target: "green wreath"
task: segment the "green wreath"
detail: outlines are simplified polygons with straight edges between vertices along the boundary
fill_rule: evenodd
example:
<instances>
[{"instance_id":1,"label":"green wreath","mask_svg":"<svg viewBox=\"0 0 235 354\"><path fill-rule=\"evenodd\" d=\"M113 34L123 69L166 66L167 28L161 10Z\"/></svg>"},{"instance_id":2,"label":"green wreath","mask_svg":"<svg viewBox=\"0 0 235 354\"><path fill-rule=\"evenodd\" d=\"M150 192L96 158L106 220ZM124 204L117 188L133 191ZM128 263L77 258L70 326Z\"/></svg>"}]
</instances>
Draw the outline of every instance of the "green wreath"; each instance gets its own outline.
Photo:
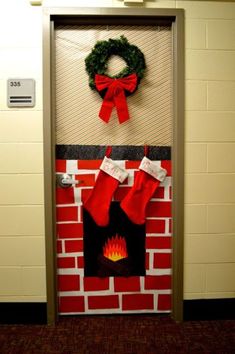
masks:
<instances>
[{"instance_id":1,"label":"green wreath","mask_svg":"<svg viewBox=\"0 0 235 354\"><path fill-rule=\"evenodd\" d=\"M95 45L90 54L85 58L85 62L86 70L89 76L89 85L92 89L96 90L95 81L95 74L105 75L111 78L123 78L131 74L135 73L137 76L137 87L144 74L144 72L146 67L144 55L138 47L129 43L126 37L122 35L119 39L110 39L106 41L98 41ZM117 75L111 76L106 73L108 66L108 60L112 55L116 55L122 57L126 63L128 65L122 70Z\"/></svg>"}]
</instances>

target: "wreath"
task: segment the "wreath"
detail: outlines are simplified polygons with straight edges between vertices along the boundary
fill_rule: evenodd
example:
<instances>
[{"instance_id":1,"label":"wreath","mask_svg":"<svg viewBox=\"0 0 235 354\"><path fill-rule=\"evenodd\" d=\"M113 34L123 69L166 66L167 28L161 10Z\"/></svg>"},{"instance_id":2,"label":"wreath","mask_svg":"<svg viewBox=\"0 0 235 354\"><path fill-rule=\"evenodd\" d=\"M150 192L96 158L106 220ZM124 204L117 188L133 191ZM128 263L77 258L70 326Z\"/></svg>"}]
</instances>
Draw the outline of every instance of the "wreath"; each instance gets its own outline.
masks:
<instances>
[{"instance_id":1,"label":"wreath","mask_svg":"<svg viewBox=\"0 0 235 354\"><path fill-rule=\"evenodd\" d=\"M91 52L85 59L85 64L89 79L89 86L94 90L98 91L102 98L104 98L102 106L99 115L105 122L108 122L111 114L112 108L116 105L119 121L121 124L129 118L128 110L125 97L128 96L136 91L140 82L144 75L144 72L146 67L144 55L140 49L137 46L130 44L125 36L121 36L117 39L110 39L106 41L98 41L95 45ZM124 59L127 65L116 75L111 76L107 74L108 62L109 58L114 55L116 55Z\"/></svg>"}]
</instances>

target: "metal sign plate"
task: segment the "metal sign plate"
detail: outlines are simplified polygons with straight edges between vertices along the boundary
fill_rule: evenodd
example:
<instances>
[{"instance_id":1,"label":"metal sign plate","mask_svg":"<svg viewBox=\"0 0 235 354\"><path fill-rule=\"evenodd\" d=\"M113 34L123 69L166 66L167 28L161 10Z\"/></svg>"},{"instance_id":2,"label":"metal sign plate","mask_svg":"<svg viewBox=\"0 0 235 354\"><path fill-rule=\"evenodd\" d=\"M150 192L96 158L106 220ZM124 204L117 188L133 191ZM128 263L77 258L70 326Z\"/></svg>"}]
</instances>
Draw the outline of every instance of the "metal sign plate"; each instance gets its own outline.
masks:
<instances>
[{"instance_id":1,"label":"metal sign plate","mask_svg":"<svg viewBox=\"0 0 235 354\"><path fill-rule=\"evenodd\" d=\"M13 78L15 79L8 79L7 82L7 103L8 107L34 107L35 103L35 80L33 79L17 79Z\"/></svg>"}]
</instances>

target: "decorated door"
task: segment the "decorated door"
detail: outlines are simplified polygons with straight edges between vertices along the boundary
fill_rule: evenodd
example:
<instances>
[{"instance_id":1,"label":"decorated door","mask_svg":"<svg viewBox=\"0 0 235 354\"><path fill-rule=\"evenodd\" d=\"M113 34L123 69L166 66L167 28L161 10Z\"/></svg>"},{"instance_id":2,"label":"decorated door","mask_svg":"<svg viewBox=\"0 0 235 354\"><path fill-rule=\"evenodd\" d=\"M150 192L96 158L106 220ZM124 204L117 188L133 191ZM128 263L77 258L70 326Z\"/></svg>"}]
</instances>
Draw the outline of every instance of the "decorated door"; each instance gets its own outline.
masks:
<instances>
[{"instance_id":1,"label":"decorated door","mask_svg":"<svg viewBox=\"0 0 235 354\"><path fill-rule=\"evenodd\" d=\"M55 29L55 83L56 149L56 212L58 299L60 314L158 313L171 312L172 280L172 188L171 150L172 142L172 26L154 25L110 25L58 25Z\"/></svg>"}]
</instances>

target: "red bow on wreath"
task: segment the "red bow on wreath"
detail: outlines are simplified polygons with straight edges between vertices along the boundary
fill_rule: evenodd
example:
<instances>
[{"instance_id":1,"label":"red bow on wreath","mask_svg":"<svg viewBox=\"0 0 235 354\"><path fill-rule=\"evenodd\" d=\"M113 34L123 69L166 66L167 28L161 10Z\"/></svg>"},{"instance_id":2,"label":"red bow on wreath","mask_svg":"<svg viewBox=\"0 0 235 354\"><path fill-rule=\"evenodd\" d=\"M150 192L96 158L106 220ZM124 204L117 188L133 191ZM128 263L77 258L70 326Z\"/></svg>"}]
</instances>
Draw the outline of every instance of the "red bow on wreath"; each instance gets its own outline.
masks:
<instances>
[{"instance_id":1,"label":"red bow on wreath","mask_svg":"<svg viewBox=\"0 0 235 354\"><path fill-rule=\"evenodd\" d=\"M113 107L116 106L119 122L122 123L129 119L128 107L127 105L126 98L124 90L131 92L135 90L137 83L137 74L132 74L128 76L123 78L113 79L103 75L95 74L95 84L98 91L101 91L107 88L107 92L106 93L99 113L99 117L105 122L108 123Z\"/></svg>"}]
</instances>

